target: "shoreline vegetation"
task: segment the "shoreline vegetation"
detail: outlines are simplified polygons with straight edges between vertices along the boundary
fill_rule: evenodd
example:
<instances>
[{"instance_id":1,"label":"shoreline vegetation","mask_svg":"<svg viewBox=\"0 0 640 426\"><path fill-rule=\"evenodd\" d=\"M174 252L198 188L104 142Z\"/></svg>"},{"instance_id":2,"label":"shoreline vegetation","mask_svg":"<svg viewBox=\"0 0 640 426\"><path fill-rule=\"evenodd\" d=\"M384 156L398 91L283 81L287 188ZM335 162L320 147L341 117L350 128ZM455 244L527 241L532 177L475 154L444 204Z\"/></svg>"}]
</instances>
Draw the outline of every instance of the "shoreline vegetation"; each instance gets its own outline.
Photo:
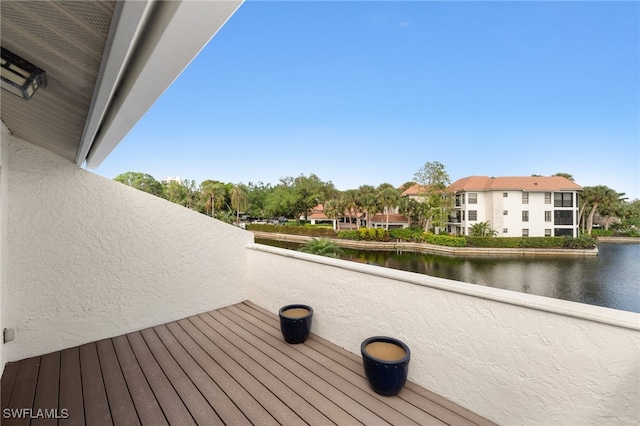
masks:
<instances>
[{"instance_id":1,"label":"shoreline vegetation","mask_svg":"<svg viewBox=\"0 0 640 426\"><path fill-rule=\"evenodd\" d=\"M454 247L421 242L399 241L367 241L342 239L335 236L320 236L304 235L296 233L285 233L279 232L275 229L268 231L255 229L255 225L247 226L247 230L253 233L255 238L298 243L303 244L316 239L326 239L334 243L339 247L366 250L385 251L404 251L420 253L428 253L453 256L570 256L598 256L598 247L588 248L531 248L515 247L507 248L485 247Z\"/></svg>"}]
</instances>

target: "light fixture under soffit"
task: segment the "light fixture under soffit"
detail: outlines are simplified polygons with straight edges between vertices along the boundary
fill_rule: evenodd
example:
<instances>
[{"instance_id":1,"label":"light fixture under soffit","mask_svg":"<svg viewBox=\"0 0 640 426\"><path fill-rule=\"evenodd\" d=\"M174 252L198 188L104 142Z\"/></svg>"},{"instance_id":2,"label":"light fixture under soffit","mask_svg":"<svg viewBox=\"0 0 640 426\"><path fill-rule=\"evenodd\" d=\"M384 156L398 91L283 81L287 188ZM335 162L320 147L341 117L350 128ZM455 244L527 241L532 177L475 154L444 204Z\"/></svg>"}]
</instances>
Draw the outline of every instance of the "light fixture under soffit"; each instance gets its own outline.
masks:
<instances>
[{"instance_id":1,"label":"light fixture under soffit","mask_svg":"<svg viewBox=\"0 0 640 426\"><path fill-rule=\"evenodd\" d=\"M2 89L6 90L26 100L31 98L38 88L47 86L47 79L46 72L11 52L1 47L1 85Z\"/></svg>"}]
</instances>

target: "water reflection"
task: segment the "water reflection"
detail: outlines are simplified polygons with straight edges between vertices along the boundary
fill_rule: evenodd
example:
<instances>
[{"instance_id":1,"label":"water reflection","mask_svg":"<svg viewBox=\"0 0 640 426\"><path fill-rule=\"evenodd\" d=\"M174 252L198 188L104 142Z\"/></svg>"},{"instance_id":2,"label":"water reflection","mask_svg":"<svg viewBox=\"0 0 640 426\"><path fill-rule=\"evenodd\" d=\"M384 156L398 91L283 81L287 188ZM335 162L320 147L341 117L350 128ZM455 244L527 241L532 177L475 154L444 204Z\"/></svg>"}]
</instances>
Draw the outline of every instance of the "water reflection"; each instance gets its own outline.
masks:
<instances>
[{"instance_id":1,"label":"water reflection","mask_svg":"<svg viewBox=\"0 0 640 426\"><path fill-rule=\"evenodd\" d=\"M640 244L622 244L600 243L598 257L570 258L490 257L485 258L473 257L455 257L404 252L351 250L344 249L343 259L414 272L444 278L509 290L640 313ZM258 243L293 249L297 249L300 244L257 239Z\"/></svg>"}]
</instances>

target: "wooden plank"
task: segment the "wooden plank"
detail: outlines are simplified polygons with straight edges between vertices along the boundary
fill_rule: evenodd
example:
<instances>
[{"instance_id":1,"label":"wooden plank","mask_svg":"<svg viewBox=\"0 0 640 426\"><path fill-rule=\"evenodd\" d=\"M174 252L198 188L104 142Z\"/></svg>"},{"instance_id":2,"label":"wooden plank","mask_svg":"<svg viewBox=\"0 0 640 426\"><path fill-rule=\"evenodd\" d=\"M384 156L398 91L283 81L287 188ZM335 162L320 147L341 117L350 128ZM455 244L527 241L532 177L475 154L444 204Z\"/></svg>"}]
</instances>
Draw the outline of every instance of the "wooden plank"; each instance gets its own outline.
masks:
<instances>
[{"instance_id":1,"label":"wooden plank","mask_svg":"<svg viewBox=\"0 0 640 426\"><path fill-rule=\"evenodd\" d=\"M161 367L193 417L197 424L212 424L223 425L223 422L182 369L163 344L153 329L145 329L140 332L145 341L158 363Z\"/></svg>"},{"instance_id":2,"label":"wooden plank","mask_svg":"<svg viewBox=\"0 0 640 426\"><path fill-rule=\"evenodd\" d=\"M424 398L465 419L474 424L490 426L496 424L489 420L453 402L412 382L408 381L405 386L406 389L411 391ZM365 378L361 357L333 344L325 339L311 333L308 344L329 355L332 353L338 354L341 358L340 362L348 368L358 374ZM263 308L249 301L234 305L234 306L263 320L277 331L279 330L279 324L277 316ZM412 394L404 392L401 397L407 397L412 403L416 402ZM326 348L329 352L322 350L315 345L316 342ZM449 416L438 410L436 417L440 415ZM431 402L426 404L431 406Z\"/></svg>"},{"instance_id":3,"label":"wooden plank","mask_svg":"<svg viewBox=\"0 0 640 426\"><path fill-rule=\"evenodd\" d=\"M209 313L216 318L229 315L232 319L226 318L226 322L221 317L219 321L224 321L226 326L236 325L246 327L246 331L253 329L255 333L253 339L249 336L244 335L247 340L261 339L278 348L293 361L299 362L303 367L349 396L355 401L380 417L393 424L439 424L440 422L423 412L417 413L413 412L413 417L418 417L423 422L417 421L406 413L388 403L396 398L381 397L370 390L365 380L361 378L347 380L343 375L348 375L348 370L337 368L331 368L317 359L323 356L317 353L304 344L296 345L287 345L280 336L276 338L254 326L261 322L251 316L252 322L247 321L243 318L229 311L228 308ZM412 407L402 407L408 410Z\"/></svg>"},{"instance_id":4,"label":"wooden plank","mask_svg":"<svg viewBox=\"0 0 640 426\"><path fill-rule=\"evenodd\" d=\"M225 424L242 425L249 425L251 424L230 398L220 388L217 383L212 380L207 373L190 355L182 346L171 333L165 325L154 327L154 330L164 345L184 372L198 389L216 413Z\"/></svg>"},{"instance_id":5,"label":"wooden plank","mask_svg":"<svg viewBox=\"0 0 640 426\"><path fill-rule=\"evenodd\" d=\"M287 386L287 380L281 381L272 369L268 362L258 362L244 352L244 348L240 349L227 340L227 338L214 329L209 322L216 323L209 315L203 314L201 316L189 318L204 334L230 356L236 360L266 387L293 410L306 422L312 424L330 424L330 420L319 411L298 393Z\"/></svg>"},{"instance_id":6,"label":"wooden plank","mask_svg":"<svg viewBox=\"0 0 640 426\"><path fill-rule=\"evenodd\" d=\"M6 364L4 370L0 384L0 408L3 409L7 408L9 404L11 395L15 382L16 377L20 366L20 361L16 362L11 362Z\"/></svg>"},{"instance_id":7,"label":"wooden plank","mask_svg":"<svg viewBox=\"0 0 640 426\"><path fill-rule=\"evenodd\" d=\"M101 369L95 342L79 346L83 396L85 412L85 417L87 424L98 425L112 425L112 420Z\"/></svg>"},{"instance_id":8,"label":"wooden plank","mask_svg":"<svg viewBox=\"0 0 640 426\"><path fill-rule=\"evenodd\" d=\"M8 407L10 409L25 410L33 407L41 357L34 357L20 361L19 367ZM6 419L2 416L4 421L3 425L11 426L20 425L30 425L29 413L23 412L13 417Z\"/></svg>"},{"instance_id":9,"label":"wooden plank","mask_svg":"<svg viewBox=\"0 0 640 426\"><path fill-rule=\"evenodd\" d=\"M107 339L96 342L96 345L105 387L114 426L136 426L141 424L139 420L131 397L121 370L111 339Z\"/></svg>"},{"instance_id":10,"label":"wooden plank","mask_svg":"<svg viewBox=\"0 0 640 426\"><path fill-rule=\"evenodd\" d=\"M196 424L192 416L182 401L169 380L153 356L141 335L139 332L127 334L127 339L150 386L169 424L174 425L194 425Z\"/></svg>"},{"instance_id":11,"label":"wooden plank","mask_svg":"<svg viewBox=\"0 0 640 426\"><path fill-rule=\"evenodd\" d=\"M85 424L85 420L83 403L82 384L80 363L79 346L61 351L60 372L60 384L59 403L60 409L68 409L68 417L59 420L59 426L79 426Z\"/></svg>"},{"instance_id":12,"label":"wooden plank","mask_svg":"<svg viewBox=\"0 0 640 426\"><path fill-rule=\"evenodd\" d=\"M209 355L219 364L232 379L236 381L257 401L281 424L287 425L300 424L304 423L301 418L278 398L235 359L223 351L206 335L194 324L199 323L201 328L208 328L203 322L196 317L178 321L178 325Z\"/></svg>"},{"instance_id":13,"label":"wooden plank","mask_svg":"<svg viewBox=\"0 0 640 426\"><path fill-rule=\"evenodd\" d=\"M219 333L255 361L266 368L281 380L296 393L311 403L321 413L337 424L359 424L359 421L338 405L325 396L315 385L321 385L310 373L294 363L284 355L275 351L268 354L248 341L242 336L238 335L236 330L210 316L206 318L203 314L202 318ZM305 375L308 381L302 380L296 373ZM329 391L337 394L338 390L329 386ZM211 316L214 312L209 312Z\"/></svg>"},{"instance_id":14,"label":"wooden plank","mask_svg":"<svg viewBox=\"0 0 640 426\"><path fill-rule=\"evenodd\" d=\"M147 426L158 426L169 425L146 379L130 346L126 336L120 336L112 339L113 345L122 370L122 372L137 412L141 424Z\"/></svg>"},{"instance_id":15,"label":"wooden plank","mask_svg":"<svg viewBox=\"0 0 640 426\"><path fill-rule=\"evenodd\" d=\"M269 412L252 397L250 393L246 390L228 373L202 348L196 342L178 323L171 323L166 325L168 329L176 339L210 377L219 385L221 389L233 401L249 420L253 424L257 424L263 426L275 426L279 424Z\"/></svg>"},{"instance_id":16,"label":"wooden plank","mask_svg":"<svg viewBox=\"0 0 640 426\"><path fill-rule=\"evenodd\" d=\"M37 418L32 420L31 426L56 426L58 422L54 415L60 415L58 403L59 399L60 361L60 352L55 352L50 354L42 356L34 404L33 408L36 413L40 410L45 410L50 414L54 414L49 418Z\"/></svg>"},{"instance_id":17,"label":"wooden plank","mask_svg":"<svg viewBox=\"0 0 640 426\"><path fill-rule=\"evenodd\" d=\"M465 425L474 424L464 417L410 390L407 385L397 397L411 404L408 409L396 408L407 415L413 413L412 418L419 422L423 422L427 419L420 419L421 414L412 407L415 407L431 416L436 418L446 423ZM318 359L319 362L330 367L339 365L344 367L346 366L352 370L349 374L354 373L365 379L361 358L354 355L358 362L351 359L342 357L332 348L339 349L337 346L327 342L327 345L319 345L314 341L315 335L311 335L307 341L306 345L316 350L316 352L331 359L336 364L326 364L322 359ZM242 307L237 305L231 306L219 311L223 313L227 311L234 312L257 325L264 331L280 340L280 334L274 327L276 319L273 315L264 314L257 311L251 312L245 305L245 309L239 309ZM264 320L270 322L270 325L260 326L259 322ZM391 400L384 397L385 401ZM252 316L255 312L256 317ZM272 317L269 319L264 317Z\"/></svg>"},{"instance_id":18,"label":"wooden plank","mask_svg":"<svg viewBox=\"0 0 640 426\"><path fill-rule=\"evenodd\" d=\"M218 312L209 313L225 326L230 329L240 337L279 363L293 374L318 391L354 419L344 418L333 418L338 424L352 424L357 421L367 425L376 424L389 424L380 413L376 413L361 404L360 399L367 396L363 394L356 395L323 379L307 366L293 360L288 352L297 351L301 345L292 346L278 340L269 342L263 340L259 332L252 332L242 327L253 328L247 321L241 324L222 316L218 316ZM409 419L399 417L397 420L403 420L406 424L410 424ZM376 401L371 400L371 405L376 405ZM324 368L318 364L317 369Z\"/></svg>"}]
</instances>

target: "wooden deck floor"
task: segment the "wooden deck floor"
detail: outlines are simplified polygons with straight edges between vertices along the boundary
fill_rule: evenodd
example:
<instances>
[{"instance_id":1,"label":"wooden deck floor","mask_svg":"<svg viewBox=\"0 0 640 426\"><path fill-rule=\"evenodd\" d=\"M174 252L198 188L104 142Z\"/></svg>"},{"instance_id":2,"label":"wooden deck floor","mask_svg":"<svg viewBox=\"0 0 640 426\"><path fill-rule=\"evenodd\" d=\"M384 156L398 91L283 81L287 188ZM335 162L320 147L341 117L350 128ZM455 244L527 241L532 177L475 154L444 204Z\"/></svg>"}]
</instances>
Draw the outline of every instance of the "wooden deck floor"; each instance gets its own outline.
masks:
<instances>
[{"instance_id":1,"label":"wooden deck floor","mask_svg":"<svg viewBox=\"0 0 640 426\"><path fill-rule=\"evenodd\" d=\"M412 383L408 383L397 397L382 397L371 391L364 376L360 358L313 334L303 345L288 345L283 341L276 316L249 302L246 302L171 323L66 350L7 364L1 382L2 425L167 425L219 424L238 425L358 424L433 425L492 424L486 420ZM60 420L4 418L8 409L31 409L31 417L57 414Z\"/></svg>"}]
</instances>

